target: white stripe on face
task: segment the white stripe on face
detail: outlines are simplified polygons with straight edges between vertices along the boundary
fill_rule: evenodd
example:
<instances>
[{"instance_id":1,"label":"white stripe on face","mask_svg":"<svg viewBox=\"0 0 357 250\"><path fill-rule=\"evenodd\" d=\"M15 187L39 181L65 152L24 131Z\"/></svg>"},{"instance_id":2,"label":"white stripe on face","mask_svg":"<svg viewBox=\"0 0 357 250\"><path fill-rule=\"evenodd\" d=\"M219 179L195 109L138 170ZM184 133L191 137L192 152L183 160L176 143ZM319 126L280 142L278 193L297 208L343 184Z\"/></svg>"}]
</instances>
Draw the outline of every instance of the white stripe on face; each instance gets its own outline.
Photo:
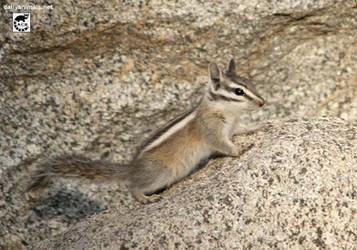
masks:
<instances>
[{"instance_id":1,"label":"white stripe on face","mask_svg":"<svg viewBox=\"0 0 357 250\"><path fill-rule=\"evenodd\" d=\"M212 88L210 90L211 93L215 95L217 100L221 100L233 102L235 101L240 102L245 101L245 97L243 96L237 96L233 91L234 89L239 87L243 89L245 92L245 88L242 86L238 85L234 85L234 88L232 88L229 90L225 88L221 88L217 90L216 90Z\"/></svg>"}]
</instances>

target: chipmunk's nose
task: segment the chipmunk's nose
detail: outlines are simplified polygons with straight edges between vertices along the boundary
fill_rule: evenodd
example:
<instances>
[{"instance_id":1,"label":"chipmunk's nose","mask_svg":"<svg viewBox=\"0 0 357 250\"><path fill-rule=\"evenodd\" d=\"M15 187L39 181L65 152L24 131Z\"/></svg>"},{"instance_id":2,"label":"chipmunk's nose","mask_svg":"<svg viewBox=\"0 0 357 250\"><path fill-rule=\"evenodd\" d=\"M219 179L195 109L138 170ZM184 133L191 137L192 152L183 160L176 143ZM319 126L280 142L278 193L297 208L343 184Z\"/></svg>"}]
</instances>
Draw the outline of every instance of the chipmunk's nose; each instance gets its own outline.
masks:
<instances>
[{"instance_id":1,"label":"chipmunk's nose","mask_svg":"<svg viewBox=\"0 0 357 250\"><path fill-rule=\"evenodd\" d=\"M265 101L262 97L261 100L259 102L259 106L262 107L265 103Z\"/></svg>"},{"instance_id":2,"label":"chipmunk's nose","mask_svg":"<svg viewBox=\"0 0 357 250\"><path fill-rule=\"evenodd\" d=\"M255 101L256 104L260 107L261 107L265 104L265 100L261 97L259 96Z\"/></svg>"}]
</instances>

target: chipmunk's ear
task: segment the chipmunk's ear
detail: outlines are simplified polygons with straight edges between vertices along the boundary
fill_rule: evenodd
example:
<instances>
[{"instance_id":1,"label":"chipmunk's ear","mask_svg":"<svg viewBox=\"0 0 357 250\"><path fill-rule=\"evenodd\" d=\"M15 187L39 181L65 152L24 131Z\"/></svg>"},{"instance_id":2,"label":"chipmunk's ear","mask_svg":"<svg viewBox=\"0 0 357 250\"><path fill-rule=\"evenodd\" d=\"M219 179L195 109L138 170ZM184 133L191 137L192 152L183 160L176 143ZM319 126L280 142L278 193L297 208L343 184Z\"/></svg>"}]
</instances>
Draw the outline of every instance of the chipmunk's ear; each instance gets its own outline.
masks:
<instances>
[{"instance_id":1,"label":"chipmunk's ear","mask_svg":"<svg viewBox=\"0 0 357 250\"><path fill-rule=\"evenodd\" d=\"M232 58L229 63L229 64L225 73L227 75L234 75L236 71L236 65L234 59Z\"/></svg>"},{"instance_id":2,"label":"chipmunk's ear","mask_svg":"<svg viewBox=\"0 0 357 250\"><path fill-rule=\"evenodd\" d=\"M219 89L221 84L221 78L222 78L220 69L218 67L216 64L216 63L213 62L209 64L209 70L208 68L209 78L209 84L212 85L215 90Z\"/></svg>"}]
</instances>

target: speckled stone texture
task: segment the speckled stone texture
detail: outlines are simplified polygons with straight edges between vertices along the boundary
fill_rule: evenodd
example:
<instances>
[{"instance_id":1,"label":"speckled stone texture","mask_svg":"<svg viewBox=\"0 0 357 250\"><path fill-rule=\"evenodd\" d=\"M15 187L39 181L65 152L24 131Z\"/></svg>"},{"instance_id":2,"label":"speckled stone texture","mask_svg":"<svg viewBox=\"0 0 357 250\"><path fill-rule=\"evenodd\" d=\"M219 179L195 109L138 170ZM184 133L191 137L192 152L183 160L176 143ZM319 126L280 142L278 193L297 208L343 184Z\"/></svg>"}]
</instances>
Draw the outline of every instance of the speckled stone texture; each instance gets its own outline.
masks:
<instances>
[{"instance_id":1,"label":"speckled stone texture","mask_svg":"<svg viewBox=\"0 0 357 250\"><path fill-rule=\"evenodd\" d=\"M340 123L348 126L355 123L357 116L357 6L356 0L342 0L260 1L256 0L228 1L113 1L1 0L0 34L0 248L25 248L29 245L64 231L70 226L95 213L108 209L118 209L121 213L140 214L145 208L138 207L124 187L117 183L101 185L61 179L42 195L23 193L36 164L52 155L76 152L92 157L125 162L130 160L138 145L154 130L198 101L207 77L207 66L210 61L216 61L223 67L233 56L236 60L239 73L255 82L258 91L267 101L264 108L248 115L248 120L258 122L269 118L275 123L286 117L295 117L300 122L309 123L311 119L325 115L330 117L326 124ZM12 10L4 9L5 5L32 5L45 7L52 5L53 9L37 9L26 11L31 13L31 33L12 33ZM327 235L323 221L314 228L311 219L299 226L316 232L323 237ZM341 213L332 203L323 210L315 210L319 215ZM355 226L344 236L348 245L357 234ZM279 234L266 234L263 242L279 242ZM332 184L334 189L346 193L343 180ZM284 208L284 204L265 208L266 214ZM306 173L319 166L319 162L310 162ZM294 235L298 229L286 227L285 231ZM317 145L326 139L314 136ZM260 231L253 228L251 237L257 236ZM284 166L276 162L278 169L285 173ZM232 158L214 160L223 164ZM323 156L320 164L329 170L330 165L325 165ZM224 185L218 179L210 185ZM318 200L315 207L321 207L324 201ZM252 211L242 208L242 216ZM294 161L290 154L284 161ZM267 174L272 174L274 170L267 167ZM336 136L335 140L347 136L343 134ZM323 149L315 154L325 156ZM274 180L273 185L285 185ZM307 244L303 237L300 232L302 243ZM330 244L326 237L323 244ZM185 188L191 188L189 180ZM282 226L289 224L279 220ZM286 238L280 241L288 245ZM299 200L303 209L305 203ZM193 244L189 237L186 242ZM346 119L344 123L337 118ZM352 200L357 200L353 193Z\"/></svg>"},{"instance_id":2,"label":"speckled stone texture","mask_svg":"<svg viewBox=\"0 0 357 250\"><path fill-rule=\"evenodd\" d=\"M139 206L133 210L112 209L94 216L79 223L65 233L36 245L32 249L131 249L136 247L154 249L272 249L316 249L320 248L335 249L352 249L356 247L357 213L357 168L357 123L350 124L338 119L323 118L314 120L290 120L266 126L264 130L255 135L236 137L236 143L241 143L244 152L238 160L228 157L211 161L206 168L172 189L165 199L158 203L145 206Z\"/></svg>"}]
</instances>

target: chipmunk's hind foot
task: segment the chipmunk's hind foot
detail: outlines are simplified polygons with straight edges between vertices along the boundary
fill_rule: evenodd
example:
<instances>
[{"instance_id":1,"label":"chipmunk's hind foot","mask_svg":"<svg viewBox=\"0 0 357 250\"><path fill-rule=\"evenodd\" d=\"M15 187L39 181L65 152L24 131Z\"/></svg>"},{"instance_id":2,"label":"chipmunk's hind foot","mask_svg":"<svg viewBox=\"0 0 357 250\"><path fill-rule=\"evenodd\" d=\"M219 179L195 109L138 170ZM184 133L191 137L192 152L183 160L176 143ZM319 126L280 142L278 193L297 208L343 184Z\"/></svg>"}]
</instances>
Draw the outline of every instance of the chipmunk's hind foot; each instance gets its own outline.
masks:
<instances>
[{"instance_id":1,"label":"chipmunk's hind foot","mask_svg":"<svg viewBox=\"0 0 357 250\"><path fill-rule=\"evenodd\" d=\"M146 195L142 192L139 190L133 190L132 193L135 199L139 202L143 204L148 204L160 201L163 197L159 195L155 194L150 195Z\"/></svg>"}]
</instances>

